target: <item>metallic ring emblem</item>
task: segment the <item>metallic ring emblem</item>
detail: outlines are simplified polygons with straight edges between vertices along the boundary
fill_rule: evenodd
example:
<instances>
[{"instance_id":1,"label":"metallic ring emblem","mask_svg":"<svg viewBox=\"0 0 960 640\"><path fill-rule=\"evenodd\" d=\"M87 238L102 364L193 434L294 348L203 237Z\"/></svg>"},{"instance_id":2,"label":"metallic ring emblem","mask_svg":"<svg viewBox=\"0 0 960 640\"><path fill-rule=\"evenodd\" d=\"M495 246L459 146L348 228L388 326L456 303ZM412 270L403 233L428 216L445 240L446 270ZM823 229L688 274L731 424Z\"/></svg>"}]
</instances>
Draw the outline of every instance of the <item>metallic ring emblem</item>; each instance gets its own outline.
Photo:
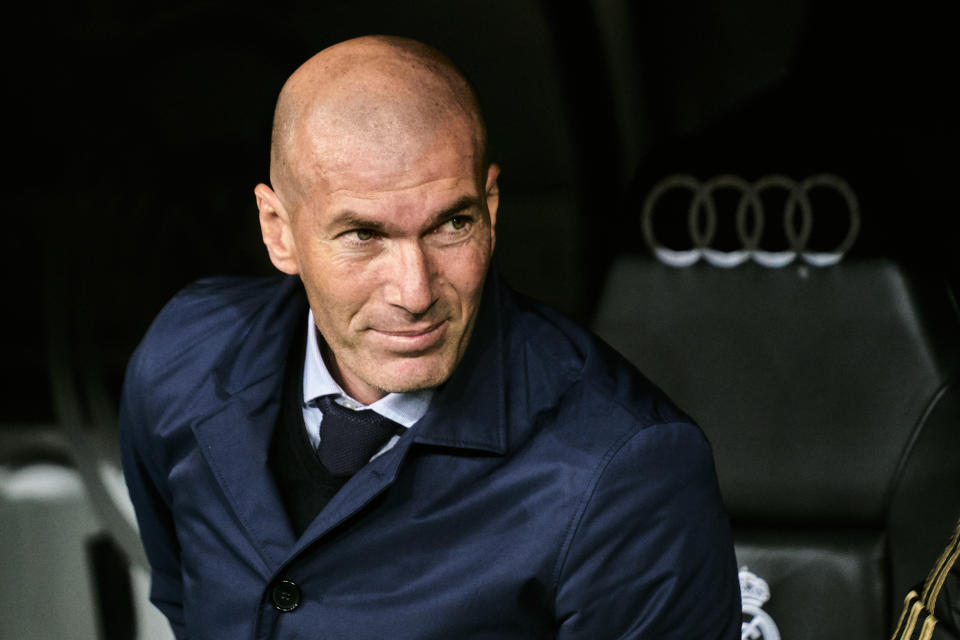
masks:
<instances>
[{"instance_id":1,"label":"metallic ring emblem","mask_svg":"<svg viewBox=\"0 0 960 640\"><path fill-rule=\"evenodd\" d=\"M860 228L860 209L856 195L846 181L836 175L825 173L812 176L800 182L781 174L763 176L752 184L740 177L727 174L714 177L704 182L686 174L672 174L654 185L644 201L642 212L642 230L645 241L660 261L670 266L685 267L695 264L702 258L712 265L727 268L735 267L750 260L765 267L776 268L785 267L798 258L813 266L828 266L838 263L854 244ZM842 197L847 208L848 228L846 235L834 250L815 252L807 248L813 229L813 208L808 194L815 188L831 189ZM656 205L665 193L675 189L689 190L692 197L687 213L687 230L693 245L692 249L678 250L665 247L658 242L653 229L653 219ZM717 189L731 189L741 194L735 212L736 233L742 248L732 251L721 251L710 246L716 234L718 216L714 193ZM766 218L761 195L772 188L785 191L787 195L783 211L783 232L791 248L783 251L764 250L760 245Z\"/></svg>"}]
</instances>

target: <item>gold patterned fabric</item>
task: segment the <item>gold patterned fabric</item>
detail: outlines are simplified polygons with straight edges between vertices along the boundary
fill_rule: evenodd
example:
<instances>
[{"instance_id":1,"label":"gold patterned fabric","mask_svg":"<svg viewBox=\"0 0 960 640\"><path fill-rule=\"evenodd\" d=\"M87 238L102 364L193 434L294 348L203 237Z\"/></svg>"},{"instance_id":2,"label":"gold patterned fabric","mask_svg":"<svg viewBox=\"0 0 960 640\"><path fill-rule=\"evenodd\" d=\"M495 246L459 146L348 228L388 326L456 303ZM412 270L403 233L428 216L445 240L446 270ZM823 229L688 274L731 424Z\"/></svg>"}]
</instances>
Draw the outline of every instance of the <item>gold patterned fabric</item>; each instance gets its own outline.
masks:
<instances>
[{"instance_id":1,"label":"gold patterned fabric","mask_svg":"<svg viewBox=\"0 0 960 640\"><path fill-rule=\"evenodd\" d=\"M911 591L905 598L904 607L891 640L960 640L960 564L957 559L960 555L960 523L959 521L951 540L933 567L922 587Z\"/></svg>"}]
</instances>

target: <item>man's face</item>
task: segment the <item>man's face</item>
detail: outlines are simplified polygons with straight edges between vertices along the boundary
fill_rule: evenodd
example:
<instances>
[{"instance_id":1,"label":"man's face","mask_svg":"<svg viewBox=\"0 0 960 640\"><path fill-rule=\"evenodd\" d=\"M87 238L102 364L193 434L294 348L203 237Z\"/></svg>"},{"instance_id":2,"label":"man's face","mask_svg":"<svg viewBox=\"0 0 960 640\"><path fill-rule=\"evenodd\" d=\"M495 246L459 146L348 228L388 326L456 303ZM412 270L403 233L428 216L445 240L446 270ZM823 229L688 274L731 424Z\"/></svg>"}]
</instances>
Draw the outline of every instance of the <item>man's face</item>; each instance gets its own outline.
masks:
<instances>
[{"instance_id":1,"label":"man's face","mask_svg":"<svg viewBox=\"0 0 960 640\"><path fill-rule=\"evenodd\" d=\"M296 271L302 279L318 327L329 348L324 355L334 377L359 401L369 403L389 392L423 389L439 385L449 377L464 352L478 311L484 278L492 255L497 204L497 168L492 166L479 178L472 144L459 136L441 137L412 156L344 148L315 172L316 177L303 200L289 216L289 232L295 255Z\"/></svg>"}]
</instances>

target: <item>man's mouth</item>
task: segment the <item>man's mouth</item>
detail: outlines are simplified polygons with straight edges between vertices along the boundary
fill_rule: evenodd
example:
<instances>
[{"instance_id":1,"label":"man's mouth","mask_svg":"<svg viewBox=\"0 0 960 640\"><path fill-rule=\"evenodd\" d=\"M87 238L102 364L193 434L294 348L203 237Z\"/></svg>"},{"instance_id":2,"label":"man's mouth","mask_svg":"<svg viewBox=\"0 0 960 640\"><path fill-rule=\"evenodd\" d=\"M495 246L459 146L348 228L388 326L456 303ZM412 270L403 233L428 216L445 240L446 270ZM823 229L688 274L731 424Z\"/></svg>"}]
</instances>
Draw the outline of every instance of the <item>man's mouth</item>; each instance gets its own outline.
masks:
<instances>
[{"instance_id":1,"label":"man's mouth","mask_svg":"<svg viewBox=\"0 0 960 640\"><path fill-rule=\"evenodd\" d=\"M431 349L442 341L445 336L448 323L446 319L438 322L427 325L402 328L376 329L371 330L378 342L382 342L389 351L413 354Z\"/></svg>"}]
</instances>

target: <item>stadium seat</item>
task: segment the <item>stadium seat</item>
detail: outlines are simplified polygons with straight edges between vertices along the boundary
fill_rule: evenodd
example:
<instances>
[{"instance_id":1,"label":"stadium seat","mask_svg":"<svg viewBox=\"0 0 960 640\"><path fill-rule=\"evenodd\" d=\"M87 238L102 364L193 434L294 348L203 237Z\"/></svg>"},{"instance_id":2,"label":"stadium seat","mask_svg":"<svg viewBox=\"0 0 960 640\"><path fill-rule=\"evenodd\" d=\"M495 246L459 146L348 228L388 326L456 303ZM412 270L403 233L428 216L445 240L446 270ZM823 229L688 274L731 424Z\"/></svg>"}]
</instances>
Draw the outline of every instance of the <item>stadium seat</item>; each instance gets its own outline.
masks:
<instances>
[{"instance_id":1,"label":"stadium seat","mask_svg":"<svg viewBox=\"0 0 960 640\"><path fill-rule=\"evenodd\" d=\"M955 299L940 277L883 259L850 260L823 269L798 262L786 268L768 268L749 262L728 270L702 263L677 269L645 256L628 255L614 262L596 314L594 328L699 422L713 445L721 489L733 526L744 597L744 638L777 638L762 628L772 621L784 639L854 640L886 637L904 594L923 577L947 538L960 507L960 389L957 384L960 326Z\"/></svg>"}]
</instances>

